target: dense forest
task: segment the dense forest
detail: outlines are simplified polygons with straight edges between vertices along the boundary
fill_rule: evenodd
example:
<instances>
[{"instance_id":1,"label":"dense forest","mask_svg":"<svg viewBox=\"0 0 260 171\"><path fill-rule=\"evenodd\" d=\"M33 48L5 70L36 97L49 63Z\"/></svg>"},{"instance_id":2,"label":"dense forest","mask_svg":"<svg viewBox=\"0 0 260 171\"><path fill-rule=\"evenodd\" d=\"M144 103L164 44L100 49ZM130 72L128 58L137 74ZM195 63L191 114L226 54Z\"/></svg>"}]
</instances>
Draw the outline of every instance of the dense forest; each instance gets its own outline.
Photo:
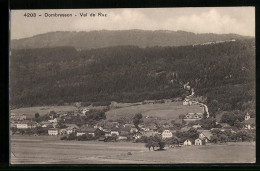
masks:
<instances>
[{"instance_id":1,"label":"dense forest","mask_svg":"<svg viewBox=\"0 0 260 171\"><path fill-rule=\"evenodd\" d=\"M185 46L175 47L154 47L140 48L136 46L118 46L112 47L78 51L73 47L64 47L12 50L10 58L10 103L12 108L41 105L48 105L53 104L60 105L79 101L82 102L107 102L111 101L124 102L135 102L147 99L161 99L179 97L187 93L183 88L183 84L188 82L194 88L197 95L201 95L207 98L207 103L212 114L220 110L230 111L233 110L249 110L254 109L255 103L255 39L248 39L208 45Z\"/></svg>"}]
</instances>

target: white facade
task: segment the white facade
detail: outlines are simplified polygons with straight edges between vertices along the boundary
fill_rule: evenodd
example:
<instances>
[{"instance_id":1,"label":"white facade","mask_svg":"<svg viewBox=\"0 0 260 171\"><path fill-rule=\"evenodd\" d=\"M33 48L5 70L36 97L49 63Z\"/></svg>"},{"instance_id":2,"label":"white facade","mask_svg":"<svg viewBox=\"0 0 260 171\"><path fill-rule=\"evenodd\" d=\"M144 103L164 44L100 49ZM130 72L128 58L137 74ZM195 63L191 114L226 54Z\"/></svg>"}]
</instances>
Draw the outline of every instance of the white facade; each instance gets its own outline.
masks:
<instances>
[{"instance_id":1,"label":"white facade","mask_svg":"<svg viewBox=\"0 0 260 171\"><path fill-rule=\"evenodd\" d=\"M115 135L119 136L119 132L117 131L111 131L111 135L115 134Z\"/></svg>"},{"instance_id":2,"label":"white facade","mask_svg":"<svg viewBox=\"0 0 260 171\"><path fill-rule=\"evenodd\" d=\"M56 129L49 129L48 131L48 135L58 135L59 133L60 132Z\"/></svg>"},{"instance_id":3,"label":"white facade","mask_svg":"<svg viewBox=\"0 0 260 171\"><path fill-rule=\"evenodd\" d=\"M76 136L81 136L87 133L83 132L77 132Z\"/></svg>"},{"instance_id":4,"label":"white facade","mask_svg":"<svg viewBox=\"0 0 260 171\"><path fill-rule=\"evenodd\" d=\"M195 145L202 145L202 140L198 138L198 139L195 140Z\"/></svg>"},{"instance_id":5,"label":"white facade","mask_svg":"<svg viewBox=\"0 0 260 171\"><path fill-rule=\"evenodd\" d=\"M20 129L24 129L28 128L28 124L17 124L17 128Z\"/></svg>"},{"instance_id":6,"label":"white facade","mask_svg":"<svg viewBox=\"0 0 260 171\"><path fill-rule=\"evenodd\" d=\"M171 138L173 135L171 131L169 130L164 130L162 134L162 138L164 139L167 138Z\"/></svg>"},{"instance_id":7,"label":"white facade","mask_svg":"<svg viewBox=\"0 0 260 171\"><path fill-rule=\"evenodd\" d=\"M183 144L183 145L187 146L191 146L192 144L190 140L185 140Z\"/></svg>"}]
</instances>

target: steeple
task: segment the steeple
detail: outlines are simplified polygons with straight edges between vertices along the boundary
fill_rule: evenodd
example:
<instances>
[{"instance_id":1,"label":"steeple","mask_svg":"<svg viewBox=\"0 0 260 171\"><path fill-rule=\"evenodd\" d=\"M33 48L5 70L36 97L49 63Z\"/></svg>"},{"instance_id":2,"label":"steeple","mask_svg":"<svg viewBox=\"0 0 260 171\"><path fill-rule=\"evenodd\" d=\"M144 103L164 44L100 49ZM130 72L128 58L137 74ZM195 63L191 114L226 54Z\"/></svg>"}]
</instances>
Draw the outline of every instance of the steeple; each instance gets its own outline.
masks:
<instances>
[{"instance_id":1,"label":"steeple","mask_svg":"<svg viewBox=\"0 0 260 171\"><path fill-rule=\"evenodd\" d=\"M250 116L247 111L247 114L245 116L245 120L249 120L250 118Z\"/></svg>"}]
</instances>

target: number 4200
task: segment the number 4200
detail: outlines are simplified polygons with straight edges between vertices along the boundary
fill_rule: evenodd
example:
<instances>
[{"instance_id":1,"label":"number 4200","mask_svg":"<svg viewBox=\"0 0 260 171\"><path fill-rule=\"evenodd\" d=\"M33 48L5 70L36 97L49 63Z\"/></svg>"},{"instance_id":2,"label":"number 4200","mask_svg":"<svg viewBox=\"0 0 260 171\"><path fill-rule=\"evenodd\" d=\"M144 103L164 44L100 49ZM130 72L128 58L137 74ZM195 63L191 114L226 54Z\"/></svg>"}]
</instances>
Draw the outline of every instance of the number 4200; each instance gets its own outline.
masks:
<instances>
[{"instance_id":1,"label":"number 4200","mask_svg":"<svg viewBox=\"0 0 260 171\"><path fill-rule=\"evenodd\" d=\"M24 16L27 17L36 17L36 13L25 13Z\"/></svg>"}]
</instances>

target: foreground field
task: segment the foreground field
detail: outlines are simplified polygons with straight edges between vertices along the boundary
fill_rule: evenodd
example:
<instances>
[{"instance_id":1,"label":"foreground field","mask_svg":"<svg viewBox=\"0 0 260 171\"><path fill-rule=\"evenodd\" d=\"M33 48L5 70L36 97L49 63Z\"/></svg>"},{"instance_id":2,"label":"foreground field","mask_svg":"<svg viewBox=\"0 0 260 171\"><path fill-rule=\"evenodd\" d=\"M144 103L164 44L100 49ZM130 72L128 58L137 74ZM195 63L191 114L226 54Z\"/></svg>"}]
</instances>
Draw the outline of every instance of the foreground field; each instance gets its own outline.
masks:
<instances>
[{"instance_id":1,"label":"foreground field","mask_svg":"<svg viewBox=\"0 0 260 171\"><path fill-rule=\"evenodd\" d=\"M111 142L109 143L93 141L84 142L76 141L60 141L59 137L41 136L43 137L23 136L16 135L11 138L11 163L14 164L142 164L140 163L152 164L161 163L159 164L168 163L176 164L179 163L255 163L255 143L232 143L221 145L191 146L189 147L173 148L163 151L150 151L141 143L119 142ZM132 155L127 155L128 151L132 153Z\"/></svg>"}]
</instances>

